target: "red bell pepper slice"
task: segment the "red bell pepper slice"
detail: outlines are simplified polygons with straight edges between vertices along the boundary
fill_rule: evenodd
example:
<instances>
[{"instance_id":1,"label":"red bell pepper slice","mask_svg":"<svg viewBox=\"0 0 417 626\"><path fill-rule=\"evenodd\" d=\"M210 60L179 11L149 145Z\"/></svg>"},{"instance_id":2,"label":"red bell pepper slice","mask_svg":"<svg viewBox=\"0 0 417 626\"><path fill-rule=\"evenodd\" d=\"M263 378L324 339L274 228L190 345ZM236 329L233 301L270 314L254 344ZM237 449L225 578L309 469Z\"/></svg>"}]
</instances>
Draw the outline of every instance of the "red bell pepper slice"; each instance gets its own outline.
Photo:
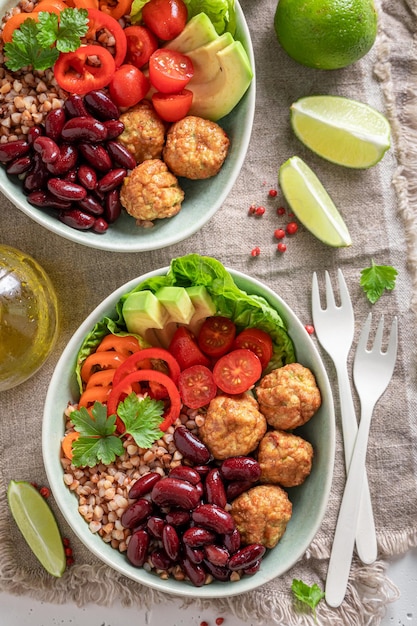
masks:
<instances>
[{"instance_id":1,"label":"red bell pepper slice","mask_svg":"<svg viewBox=\"0 0 417 626\"><path fill-rule=\"evenodd\" d=\"M97 9L88 9L88 30L86 34L87 41L90 39L95 39L96 33L104 29L111 33L115 40L115 49L116 47L114 58L116 69L124 62L127 50L127 39L123 29L117 20L112 16Z\"/></svg>"},{"instance_id":2,"label":"red bell pepper slice","mask_svg":"<svg viewBox=\"0 0 417 626\"><path fill-rule=\"evenodd\" d=\"M114 58L107 49L99 45L87 45L79 48L73 52L63 53L61 52L54 66L54 75L57 82L61 88L73 94L81 95L93 90L101 89L109 83L116 69ZM89 62L90 57L98 57L100 65L94 65Z\"/></svg>"},{"instance_id":3,"label":"red bell pepper slice","mask_svg":"<svg viewBox=\"0 0 417 626\"><path fill-rule=\"evenodd\" d=\"M170 377L177 385L180 373L180 367L176 359L164 348L152 347L142 349L128 357L117 369L113 381L113 386L117 386L122 379L127 375L137 370L139 362L151 359L164 360L168 367ZM148 365L145 369L151 369Z\"/></svg>"}]
</instances>

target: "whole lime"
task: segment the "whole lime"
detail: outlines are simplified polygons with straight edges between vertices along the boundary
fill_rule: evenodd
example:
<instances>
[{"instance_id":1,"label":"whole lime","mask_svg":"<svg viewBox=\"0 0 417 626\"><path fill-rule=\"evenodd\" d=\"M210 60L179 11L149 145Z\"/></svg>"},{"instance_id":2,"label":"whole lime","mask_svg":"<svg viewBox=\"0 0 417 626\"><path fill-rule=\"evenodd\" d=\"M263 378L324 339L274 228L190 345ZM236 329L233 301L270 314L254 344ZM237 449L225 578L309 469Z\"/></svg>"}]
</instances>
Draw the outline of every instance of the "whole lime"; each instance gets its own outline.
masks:
<instances>
[{"instance_id":1,"label":"whole lime","mask_svg":"<svg viewBox=\"0 0 417 626\"><path fill-rule=\"evenodd\" d=\"M357 61L365 55L374 44L377 32L377 14L373 0L279 0L275 13L274 26L278 41L288 55L301 64L319 69L329 70L343 68Z\"/></svg>"}]
</instances>

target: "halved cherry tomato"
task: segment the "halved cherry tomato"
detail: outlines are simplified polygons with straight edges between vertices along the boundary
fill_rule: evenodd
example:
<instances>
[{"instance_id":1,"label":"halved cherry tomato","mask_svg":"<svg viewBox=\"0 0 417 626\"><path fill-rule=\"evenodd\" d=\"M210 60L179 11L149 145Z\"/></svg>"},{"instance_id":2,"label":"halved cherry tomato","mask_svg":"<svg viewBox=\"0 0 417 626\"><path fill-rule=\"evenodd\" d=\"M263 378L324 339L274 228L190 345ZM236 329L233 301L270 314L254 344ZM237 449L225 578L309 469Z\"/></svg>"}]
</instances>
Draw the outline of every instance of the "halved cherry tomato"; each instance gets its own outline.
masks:
<instances>
[{"instance_id":1,"label":"halved cherry tomato","mask_svg":"<svg viewBox=\"0 0 417 626\"><path fill-rule=\"evenodd\" d=\"M154 52L158 49L158 42L155 36L146 26L134 25L124 29L127 41L127 51L125 59L125 62L134 65L140 69L148 62L151 55Z\"/></svg>"},{"instance_id":2,"label":"halved cherry tomato","mask_svg":"<svg viewBox=\"0 0 417 626\"><path fill-rule=\"evenodd\" d=\"M125 355L110 351L109 352L93 353L86 358L81 368L81 378L84 383L88 383L89 380L93 373L106 369L117 369L126 359Z\"/></svg>"},{"instance_id":3,"label":"halved cherry tomato","mask_svg":"<svg viewBox=\"0 0 417 626\"><path fill-rule=\"evenodd\" d=\"M109 415L117 414L117 408L119 403L125 395L129 393L133 383L145 381L154 381L165 386L169 396L170 406L165 414L162 422L158 427L165 432L169 426L179 417L181 408L181 400L179 392L176 385L170 377L156 370L138 370L129 374L121 380L119 384L113 387L107 402L107 411ZM117 429L122 434L125 430L125 426L118 416L116 421Z\"/></svg>"},{"instance_id":4,"label":"halved cherry tomato","mask_svg":"<svg viewBox=\"0 0 417 626\"><path fill-rule=\"evenodd\" d=\"M169 346L169 351L175 358L179 365L181 370L183 370L194 365L203 365L207 367L210 365L209 359L203 354L199 347L196 339L192 332L185 326L179 326L173 336Z\"/></svg>"},{"instance_id":5,"label":"halved cherry tomato","mask_svg":"<svg viewBox=\"0 0 417 626\"><path fill-rule=\"evenodd\" d=\"M111 98L116 105L120 107L132 107L142 100L146 95L149 89L150 85L148 78L135 65L127 64L123 64L115 72L108 86Z\"/></svg>"},{"instance_id":6,"label":"halved cherry tomato","mask_svg":"<svg viewBox=\"0 0 417 626\"><path fill-rule=\"evenodd\" d=\"M142 19L146 26L160 39L166 41L174 39L184 28L188 18L188 10L183 0L150 0L142 7Z\"/></svg>"},{"instance_id":7,"label":"halved cherry tomato","mask_svg":"<svg viewBox=\"0 0 417 626\"><path fill-rule=\"evenodd\" d=\"M119 353L123 354L127 357L141 349L141 347L137 338L133 336L129 335L124 336L111 334L105 336L97 348L95 352L110 351L115 351Z\"/></svg>"},{"instance_id":8,"label":"halved cherry tomato","mask_svg":"<svg viewBox=\"0 0 417 626\"><path fill-rule=\"evenodd\" d=\"M53 68L55 78L60 87L70 93L82 95L90 91L103 88L109 83L116 69L114 59L110 52L105 48L99 45L87 45L79 48L73 52L63 53L61 52ZM91 58L98 59L101 65L91 64Z\"/></svg>"},{"instance_id":9,"label":"halved cherry tomato","mask_svg":"<svg viewBox=\"0 0 417 626\"><path fill-rule=\"evenodd\" d=\"M174 122L181 119L187 115L191 107L193 99L193 92L189 90L185 89L175 94L167 94L156 92L152 95L152 102L157 113L165 122Z\"/></svg>"},{"instance_id":10,"label":"halved cherry tomato","mask_svg":"<svg viewBox=\"0 0 417 626\"><path fill-rule=\"evenodd\" d=\"M217 395L217 386L214 380L212 372L206 367L202 365L196 365L187 368L181 372L178 383L181 398L184 404L190 408L197 409L207 405Z\"/></svg>"},{"instance_id":11,"label":"halved cherry tomato","mask_svg":"<svg viewBox=\"0 0 417 626\"><path fill-rule=\"evenodd\" d=\"M155 89L163 93L177 93L183 90L192 78L194 73L194 69L191 59L185 55L177 51L166 48L159 48L150 56L149 63L149 76L151 83Z\"/></svg>"},{"instance_id":12,"label":"halved cherry tomato","mask_svg":"<svg viewBox=\"0 0 417 626\"><path fill-rule=\"evenodd\" d=\"M99 7L98 7L101 11L110 15L117 20L126 15L129 15L131 10L132 0L99 0Z\"/></svg>"},{"instance_id":13,"label":"halved cherry tomato","mask_svg":"<svg viewBox=\"0 0 417 626\"><path fill-rule=\"evenodd\" d=\"M39 14L36 12L27 13L23 12L22 13L18 13L9 18L5 24L1 36L4 43L10 43L12 40L14 31L20 27L22 23L28 19L39 20Z\"/></svg>"},{"instance_id":14,"label":"halved cherry tomato","mask_svg":"<svg viewBox=\"0 0 417 626\"><path fill-rule=\"evenodd\" d=\"M133 354L124 361L123 366L120 366L117 370L113 382L114 386L117 386L122 379L131 373L140 369L152 369L152 364L149 364L149 361L156 360L162 360L167 364L170 378L174 381L175 385L178 380L180 372L180 367L177 361L171 353L163 348L152 347L150 348L145 348ZM145 367L141 366L141 364L145 364Z\"/></svg>"},{"instance_id":15,"label":"halved cherry tomato","mask_svg":"<svg viewBox=\"0 0 417 626\"><path fill-rule=\"evenodd\" d=\"M273 354L273 343L269 334L261 329L255 328L247 328L237 335L233 345L235 349L244 348L251 350L259 357L263 369L267 366Z\"/></svg>"},{"instance_id":16,"label":"halved cherry tomato","mask_svg":"<svg viewBox=\"0 0 417 626\"><path fill-rule=\"evenodd\" d=\"M86 34L86 40L95 39L97 32L104 30L106 30L112 34L115 40L115 49L116 47L114 58L116 69L121 66L125 58L127 49L127 43L126 36L123 29L120 25L118 21L111 16L97 9L88 9L88 30Z\"/></svg>"},{"instance_id":17,"label":"halved cherry tomato","mask_svg":"<svg viewBox=\"0 0 417 626\"><path fill-rule=\"evenodd\" d=\"M216 358L222 356L231 349L234 340L236 335L236 327L233 321L228 318L221 316L211 316L204 321L198 335L198 344L200 348L207 356Z\"/></svg>"},{"instance_id":18,"label":"halved cherry tomato","mask_svg":"<svg viewBox=\"0 0 417 626\"><path fill-rule=\"evenodd\" d=\"M253 351L246 349L238 349L230 352L220 358L216 363L213 369L213 373L214 381L221 390L229 394L239 394L246 391L260 378L262 371L261 362Z\"/></svg>"},{"instance_id":19,"label":"halved cherry tomato","mask_svg":"<svg viewBox=\"0 0 417 626\"><path fill-rule=\"evenodd\" d=\"M81 395L80 399L78 403L80 407L84 407L88 409L93 406L96 401L105 404L112 390L112 386L97 386L93 387L87 388Z\"/></svg>"}]
</instances>

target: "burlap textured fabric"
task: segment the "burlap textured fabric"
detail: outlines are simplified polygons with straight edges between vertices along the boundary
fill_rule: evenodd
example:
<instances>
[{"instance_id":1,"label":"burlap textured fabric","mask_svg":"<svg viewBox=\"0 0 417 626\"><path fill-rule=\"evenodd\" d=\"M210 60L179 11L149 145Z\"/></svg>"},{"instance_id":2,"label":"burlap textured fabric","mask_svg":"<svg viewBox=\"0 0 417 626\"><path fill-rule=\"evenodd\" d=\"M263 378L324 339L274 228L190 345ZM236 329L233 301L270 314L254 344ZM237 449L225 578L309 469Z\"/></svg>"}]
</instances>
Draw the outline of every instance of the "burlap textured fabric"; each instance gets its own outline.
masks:
<instances>
[{"instance_id":1,"label":"burlap textured fabric","mask_svg":"<svg viewBox=\"0 0 417 626\"><path fill-rule=\"evenodd\" d=\"M388 392L377 406L371 428L367 466L378 537L379 561L367 567L354 558L346 599L340 608L332 609L321 601L317 611L318 625L379 625L386 604L397 597L398 591L385 575L384 556L399 554L417 544L417 449L416 336L417 280L416 271L417 117L415 112L417 91L416 8L415 0L377 0L380 27L376 45L366 57L350 68L329 72L307 69L295 63L278 47L273 28L275 0L241 1L252 36L256 58L257 96L255 120L249 151L238 181L223 207L201 231L182 243L157 251L135 254L101 252L63 240L39 226L0 196L0 242L17 247L34 256L48 272L58 292L62 327L54 353L36 376L17 388L0 394L0 590L27 595L50 602L111 603L116 599L128 605L171 601L171 597L142 587L104 566L74 537L52 501L63 534L71 538L76 563L57 581L46 574L31 554L11 518L6 503L6 487L10 479L46 482L41 453L41 424L44 399L53 368L72 333L100 301L125 282L145 272L168 265L171 258L191 252L214 256L227 266L257 278L279 293L305 324L311 323L310 295L312 271L343 269L351 294L357 322L355 342L369 310L399 317L400 342L398 363ZM312 94L344 95L366 102L388 115L393 130L393 146L381 163L367 171L348 170L325 162L304 148L295 138L289 126L289 106L297 98ZM336 377L331 361L322 353L334 391L337 421L337 449L332 493L324 521L308 551L290 572L249 594L215 602L218 610L228 610L242 618L288 626L314 624L313 617L294 606L290 588L293 577L324 585L333 532L345 480ZM296 235L287 239L287 253L278 254L272 232L284 223L275 210L283 201L281 195L272 200L267 191L277 185L278 165L296 153L313 168L342 212L353 239L352 247L340 250L324 246L301 227ZM385 295L372 308L359 286L360 271L372 261L395 266L399 273L395 290ZM247 215L252 203L267 207L262 219ZM254 258L250 253L253 246L260 246L261 254Z\"/></svg>"}]
</instances>

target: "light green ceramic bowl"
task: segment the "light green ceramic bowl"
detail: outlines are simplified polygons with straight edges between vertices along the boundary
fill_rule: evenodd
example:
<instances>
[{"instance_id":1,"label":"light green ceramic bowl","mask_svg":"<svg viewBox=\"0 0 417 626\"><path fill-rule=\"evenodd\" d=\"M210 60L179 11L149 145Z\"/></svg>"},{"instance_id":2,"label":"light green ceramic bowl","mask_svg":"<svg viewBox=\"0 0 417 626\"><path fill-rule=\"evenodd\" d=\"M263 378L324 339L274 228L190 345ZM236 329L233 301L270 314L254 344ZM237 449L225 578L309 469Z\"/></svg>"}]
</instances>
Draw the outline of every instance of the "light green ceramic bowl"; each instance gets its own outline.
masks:
<instances>
[{"instance_id":1,"label":"light green ceramic bowl","mask_svg":"<svg viewBox=\"0 0 417 626\"><path fill-rule=\"evenodd\" d=\"M263 559L260 571L235 583L214 582L198 589L187 582L172 580L161 580L155 575L130 565L125 556L102 541L100 537L91 533L87 524L77 511L77 497L64 485L62 468L60 462L60 442L64 432L64 417L60 420L69 401L77 401L79 396L74 371L77 352L84 337L103 316L115 314L115 306L120 297L139 283L151 276L165 274L169 268L163 268L133 280L119 288L96 308L78 329L66 347L57 365L50 384L44 408L42 440L44 462L50 486L56 501L65 518L80 540L100 559L119 572L140 583L169 594L206 598L218 598L244 593L260 586L290 569L306 551L320 527L327 505L332 479L335 449L335 423L332 393L324 366L312 340L301 323L289 307L272 290L253 279L235 271L229 270L238 286L248 293L263 296L279 313L287 324L289 333L295 345L297 360L313 371L322 395L322 404L319 410L307 424L296 431L312 443L315 453L312 471L305 483L299 487L288 490L293 506L293 514L283 538Z\"/></svg>"},{"instance_id":2,"label":"light green ceramic bowl","mask_svg":"<svg viewBox=\"0 0 417 626\"><path fill-rule=\"evenodd\" d=\"M200 230L214 215L223 204L231 191L241 170L247 151L252 130L255 107L256 80L254 75L251 85L242 99L229 115L218 121L231 139L231 146L226 160L219 174L209 179L196 181L181 179L181 185L185 192L185 199L180 212L172 218L157 220L153 228L140 228L136 226L135 220L124 212L118 220L103 234L97 234L91 231L78 231L60 222L53 210L47 211L31 206L27 201L19 184L8 178L3 167L0 167L0 191L19 209L36 222L60 236L88 247L115 252L140 252L158 249L178 243ZM237 26L236 38L241 40L247 52L255 74L255 63L249 30L239 3L236 0ZM0 0L0 16L16 4L15 0Z\"/></svg>"}]
</instances>

